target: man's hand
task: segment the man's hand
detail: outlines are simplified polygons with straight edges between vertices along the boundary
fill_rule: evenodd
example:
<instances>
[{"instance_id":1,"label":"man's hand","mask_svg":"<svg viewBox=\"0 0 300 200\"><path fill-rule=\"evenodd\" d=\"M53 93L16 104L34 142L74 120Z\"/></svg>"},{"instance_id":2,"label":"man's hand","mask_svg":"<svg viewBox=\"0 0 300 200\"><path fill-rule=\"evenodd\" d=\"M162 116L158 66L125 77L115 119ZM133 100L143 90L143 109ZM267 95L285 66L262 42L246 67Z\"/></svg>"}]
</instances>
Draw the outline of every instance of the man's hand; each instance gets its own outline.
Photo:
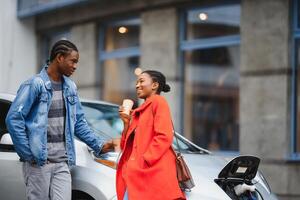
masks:
<instances>
[{"instance_id":1,"label":"man's hand","mask_svg":"<svg viewBox=\"0 0 300 200\"><path fill-rule=\"evenodd\" d=\"M106 143L102 146L102 149L100 153L101 154L102 154L114 151L115 150L115 146L118 144L114 144L113 141L110 141Z\"/></svg>"}]
</instances>

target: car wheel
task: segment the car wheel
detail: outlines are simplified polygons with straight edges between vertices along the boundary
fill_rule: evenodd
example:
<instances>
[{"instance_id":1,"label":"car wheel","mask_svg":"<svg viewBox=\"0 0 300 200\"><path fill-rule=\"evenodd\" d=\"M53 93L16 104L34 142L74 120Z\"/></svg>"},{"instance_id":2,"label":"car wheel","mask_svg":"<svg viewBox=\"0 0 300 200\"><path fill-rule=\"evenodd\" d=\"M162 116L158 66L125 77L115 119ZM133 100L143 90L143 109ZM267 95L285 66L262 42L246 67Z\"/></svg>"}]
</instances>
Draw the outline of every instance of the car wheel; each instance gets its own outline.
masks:
<instances>
[{"instance_id":1,"label":"car wheel","mask_svg":"<svg viewBox=\"0 0 300 200\"><path fill-rule=\"evenodd\" d=\"M95 199L86 193L81 191L72 191L72 200L95 200Z\"/></svg>"}]
</instances>

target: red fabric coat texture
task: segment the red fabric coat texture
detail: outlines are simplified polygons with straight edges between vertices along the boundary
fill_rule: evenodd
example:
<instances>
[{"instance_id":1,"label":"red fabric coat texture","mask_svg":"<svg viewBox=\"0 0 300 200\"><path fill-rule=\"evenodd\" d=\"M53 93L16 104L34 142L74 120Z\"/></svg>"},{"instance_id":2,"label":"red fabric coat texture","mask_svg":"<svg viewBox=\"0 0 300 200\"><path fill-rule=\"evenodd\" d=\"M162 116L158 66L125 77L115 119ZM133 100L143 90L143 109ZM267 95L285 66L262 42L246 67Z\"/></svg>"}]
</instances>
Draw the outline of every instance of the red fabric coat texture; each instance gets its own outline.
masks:
<instances>
[{"instance_id":1,"label":"red fabric coat texture","mask_svg":"<svg viewBox=\"0 0 300 200\"><path fill-rule=\"evenodd\" d=\"M121 148L123 152L119 162L117 170L116 183L118 200L123 200L126 187L128 191L129 200L164 200L185 199L185 196L179 187L176 175L176 171L175 156L170 148L173 140L173 129L170 110L165 98L159 95L154 95L149 98L138 108L133 111L132 118L129 128L126 134L121 137Z\"/></svg>"}]
</instances>

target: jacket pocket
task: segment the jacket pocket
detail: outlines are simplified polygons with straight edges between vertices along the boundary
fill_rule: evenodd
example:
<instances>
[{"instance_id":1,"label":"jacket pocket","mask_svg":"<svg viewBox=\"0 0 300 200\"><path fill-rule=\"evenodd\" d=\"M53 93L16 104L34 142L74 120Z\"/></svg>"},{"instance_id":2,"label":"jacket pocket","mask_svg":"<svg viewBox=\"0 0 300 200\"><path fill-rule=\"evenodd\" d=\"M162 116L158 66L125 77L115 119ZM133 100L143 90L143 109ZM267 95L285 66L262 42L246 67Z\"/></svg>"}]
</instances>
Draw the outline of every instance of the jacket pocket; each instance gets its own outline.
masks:
<instances>
[{"instance_id":1,"label":"jacket pocket","mask_svg":"<svg viewBox=\"0 0 300 200\"><path fill-rule=\"evenodd\" d=\"M69 109L69 115L74 123L76 122L76 105L78 101L78 97L75 95L69 95L71 96L67 96L67 99L68 105L67 105Z\"/></svg>"},{"instance_id":2,"label":"jacket pocket","mask_svg":"<svg viewBox=\"0 0 300 200\"><path fill-rule=\"evenodd\" d=\"M46 92L42 92L44 93L41 93L39 100L40 98L40 101L44 102L48 102L48 94Z\"/></svg>"},{"instance_id":3,"label":"jacket pocket","mask_svg":"<svg viewBox=\"0 0 300 200\"><path fill-rule=\"evenodd\" d=\"M40 114L44 114L47 113L48 109L47 110L48 106L48 99L49 101L48 96L49 95L45 92L44 92L40 94L39 99L39 107L38 111Z\"/></svg>"},{"instance_id":4,"label":"jacket pocket","mask_svg":"<svg viewBox=\"0 0 300 200\"><path fill-rule=\"evenodd\" d=\"M77 103L78 99L76 95L70 95L72 96L68 96L67 99L70 104L73 105Z\"/></svg>"}]
</instances>

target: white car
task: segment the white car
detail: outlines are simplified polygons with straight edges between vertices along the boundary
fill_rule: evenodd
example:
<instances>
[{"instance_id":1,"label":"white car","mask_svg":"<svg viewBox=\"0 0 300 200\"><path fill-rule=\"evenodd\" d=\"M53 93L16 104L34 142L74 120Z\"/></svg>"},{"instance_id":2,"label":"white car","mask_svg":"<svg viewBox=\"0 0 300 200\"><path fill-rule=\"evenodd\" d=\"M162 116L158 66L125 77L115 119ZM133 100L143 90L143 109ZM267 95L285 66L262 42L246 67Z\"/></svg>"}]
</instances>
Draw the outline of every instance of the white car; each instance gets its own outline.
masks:
<instances>
[{"instance_id":1,"label":"white car","mask_svg":"<svg viewBox=\"0 0 300 200\"><path fill-rule=\"evenodd\" d=\"M199 147L186 139L179 134L176 134L185 159L191 171L196 186L190 192L186 192L187 199L192 200L219 200L242 199L254 199L277 200L277 198L271 191L266 181L260 172L257 172L259 162L258 158L250 156L241 156L234 159L230 162L219 156L214 155L208 151ZM100 157L95 157L92 150L79 140L75 140L77 163L71 168L72 180L72 199L77 200L81 199L92 200L116 200L115 179L117 162L120 154L118 151L105 154ZM15 151L9 134L6 128L5 119L10 106L15 96L13 95L0 93L0 189L1 199L10 200L25 200L25 188L22 171L22 163ZM120 134L123 126L118 113L118 106L107 102L83 100L81 100L87 121L96 134L98 134L107 139L120 138ZM177 149L175 139L173 147Z\"/></svg>"}]
</instances>

